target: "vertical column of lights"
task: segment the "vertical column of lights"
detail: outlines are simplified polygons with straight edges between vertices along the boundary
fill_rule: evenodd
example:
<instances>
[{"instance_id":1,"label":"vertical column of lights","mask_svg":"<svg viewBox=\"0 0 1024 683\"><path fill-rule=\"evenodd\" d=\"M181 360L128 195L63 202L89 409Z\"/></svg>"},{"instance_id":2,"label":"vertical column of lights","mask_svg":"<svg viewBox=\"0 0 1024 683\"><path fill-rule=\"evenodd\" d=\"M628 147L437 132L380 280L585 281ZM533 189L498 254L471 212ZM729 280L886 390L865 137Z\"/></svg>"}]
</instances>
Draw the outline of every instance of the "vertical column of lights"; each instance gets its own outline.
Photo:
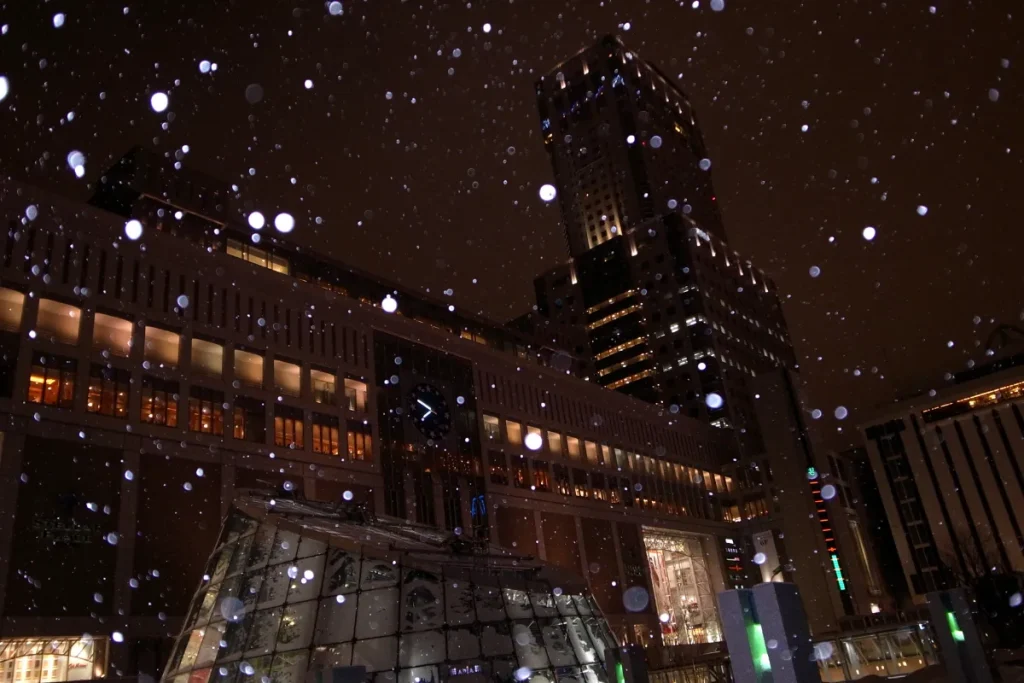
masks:
<instances>
[{"instance_id":1,"label":"vertical column of lights","mask_svg":"<svg viewBox=\"0 0 1024 683\"><path fill-rule=\"evenodd\" d=\"M739 588L744 582L744 569L739 548L733 538L725 538L724 542L725 558L727 563L726 568L730 574L734 584L734 588Z\"/></svg>"},{"instance_id":2,"label":"vertical column of lights","mask_svg":"<svg viewBox=\"0 0 1024 683\"><path fill-rule=\"evenodd\" d=\"M808 467L807 474L819 521L821 525L826 544L838 586L840 591L846 591L846 582L840 565L833 527L821 491L821 485L817 471L814 467Z\"/></svg>"}]
</instances>

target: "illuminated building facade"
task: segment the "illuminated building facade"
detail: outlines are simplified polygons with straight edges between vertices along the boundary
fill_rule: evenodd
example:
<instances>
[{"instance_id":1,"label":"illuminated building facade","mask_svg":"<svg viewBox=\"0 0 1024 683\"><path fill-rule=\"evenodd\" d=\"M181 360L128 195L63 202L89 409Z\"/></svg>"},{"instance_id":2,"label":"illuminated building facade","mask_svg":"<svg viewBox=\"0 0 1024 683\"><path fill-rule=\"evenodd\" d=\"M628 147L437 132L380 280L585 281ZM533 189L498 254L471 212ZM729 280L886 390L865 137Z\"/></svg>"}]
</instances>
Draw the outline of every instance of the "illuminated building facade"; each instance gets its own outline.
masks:
<instances>
[{"instance_id":1,"label":"illuminated building facade","mask_svg":"<svg viewBox=\"0 0 1024 683\"><path fill-rule=\"evenodd\" d=\"M537 310L531 317L535 336L546 344L570 344L573 355L586 360L587 375L598 384L662 405L736 433L748 453L762 450L750 397L749 379L762 371L796 364L775 286L767 276L727 244L712 186L710 164L693 111L686 95L651 64L629 51L617 37L607 37L564 62L536 82L542 133L554 170L570 260L535 279Z\"/></svg>"},{"instance_id":2,"label":"illuminated building facade","mask_svg":"<svg viewBox=\"0 0 1024 683\"><path fill-rule=\"evenodd\" d=\"M166 683L261 680L264 676L278 683L304 683L310 674L324 680L371 681L375 683L527 681L535 683L608 683L617 643L581 577L529 557L395 518L371 516L355 508L255 492L237 498L188 614L163 678Z\"/></svg>"},{"instance_id":3,"label":"illuminated building facade","mask_svg":"<svg viewBox=\"0 0 1024 683\"><path fill-rule=\"evenodd\" d=\"M1024 572L1024 354L1009 353L954 376L951 386L886 406L860 426L906 579L915 600L922 601L925 593L954 586L958 577L982 575L994 568L999 573Z\"/></svg>"},{"instance_id":4,"label":"illuminated building facade","mask_svg":"<svg viewBox=\"0 0 1024 683\"><path fill-rule=\"evenodd\" d=\"M7 179L0 186L0 209L11 227L0 239L0 413L4 421L0 465L0 668L55 682L81 675L159 675L206 560L195 549L213 547L237 489L279 487L328 504L350 495L376 512L494 542L585 577L617 638L633 643L708 643L719 637L709 596L725 587L726 541L740 534L731 509L741 492L724 468L737 454L725 432L572 376L558 355L531 347L524 337L344 265L319 259L264 229L258 243L232 207L232 191L200 176L169 171L137 150L110 172L90 207ZM655 560L672 569L669 591L654 590L650 568ZM143 224L141 240L125 238L129 219ZM381 306L388 296L398 303L392 314Z\"/></svg>"},{"instance_id":5,"label":"illuminated building facade","mask_svg":"<svg viewBox=\"0 0 1024 683\"><path fill-rule=\"evenodd\" d=\"M627 228L670 211L691 217L706 230L725 240L711 180L710 162L694 112L686 95L654 66L633 53L615 36L608 36L559 65L535 83L542 135L554 170L569 252L574 257L624 233Z\"/></svg>"}]
</instances>

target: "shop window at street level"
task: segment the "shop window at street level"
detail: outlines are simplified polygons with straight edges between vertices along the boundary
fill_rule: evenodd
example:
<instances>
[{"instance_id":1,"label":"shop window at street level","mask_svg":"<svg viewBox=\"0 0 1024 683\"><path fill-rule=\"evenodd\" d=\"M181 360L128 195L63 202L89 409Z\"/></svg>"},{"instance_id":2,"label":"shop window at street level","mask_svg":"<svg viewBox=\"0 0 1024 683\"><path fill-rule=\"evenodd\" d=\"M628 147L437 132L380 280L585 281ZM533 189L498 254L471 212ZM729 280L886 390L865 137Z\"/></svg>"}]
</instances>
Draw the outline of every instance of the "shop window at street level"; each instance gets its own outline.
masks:
<instances>
[{"instance_id":1,"label":"shop window at street level","mask_svg":"<svg viewBox=\"0 0 1024 683\"><path fill-rule=\"evenodd\" d=\"M36 333L47 337L52 337L55 341L66 344L77 344L78 340L81 320L81 312L79 308L48 299L40 299L36 325Z\"/></svg>"},{"instance_id":2,"label":"shop window at street level","mask_svg":"<svg viewBox=\"0 0 1024 683\"><path fill-rule=\"evenodd\" d=\"M514 487L524 489L528 487L528 480L527 461L521 456L513 455L511 467L511 482Z\"/></svg>"},{"instance_id":3,"label":"shop window at street level","mask_svg":"<svg viewBox=\"0 0 1024 683\"><path fill-rule=\"evenodd\" d=\"M179 383L147 376L143 376L142 381L141 421L147 423L175 427L177 423Z\"/></svg>"},{"instance_id":4,"label":"shop window at street level","mask_svg":"<svg viewBox=\"0 0 1024 683\"><path fill-rule=\"evenodd\" d=\"M86 407L88 412L126 419L129 399L131 375L129 371L122 369L105 367L100 365L91 365Z\"/></svg>"},{"instance_id":5,"label":"shop window at street level","mask_svg":"<svg viewBox=\"0 0 1024 683\"><path fill-rule=\"evenodd\" d=\"M24 305L24 294L15 290L0 287L0 330L4 330L14 332L20 331Z\"/></svg>"},{"instance_id":6,"label":"shop window at street level","mask_svg":"<svg viewBox=\"0 0 1024 683\"><path fill-rule=\"evenodd\" d=\"M76 360L52 356L39 356L32 365L28 389L27 402L68 409L73 408L77 365Z\"/></svg>"}]
</instances>

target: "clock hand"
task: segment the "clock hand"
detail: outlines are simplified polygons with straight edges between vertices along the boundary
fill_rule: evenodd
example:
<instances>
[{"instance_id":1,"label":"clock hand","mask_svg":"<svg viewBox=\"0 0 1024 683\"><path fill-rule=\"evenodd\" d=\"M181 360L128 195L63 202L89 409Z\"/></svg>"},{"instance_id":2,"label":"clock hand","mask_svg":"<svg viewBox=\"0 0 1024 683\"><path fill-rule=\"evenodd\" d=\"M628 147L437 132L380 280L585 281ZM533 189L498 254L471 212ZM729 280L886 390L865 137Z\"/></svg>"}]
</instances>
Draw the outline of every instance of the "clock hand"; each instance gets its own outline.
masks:
<instances>
[{"instance_id":1,"label":"clock hand","mask_svg":"<svg viewBox=\"0 0 1024 683\"><path fill-rule=\"evenodd\" d=\"M433 413L432 408L421 399L417 399L417 403L418 403L427 409L427 413L423 417L424 419L428 416Z\"/></svg>"}]
</instances>

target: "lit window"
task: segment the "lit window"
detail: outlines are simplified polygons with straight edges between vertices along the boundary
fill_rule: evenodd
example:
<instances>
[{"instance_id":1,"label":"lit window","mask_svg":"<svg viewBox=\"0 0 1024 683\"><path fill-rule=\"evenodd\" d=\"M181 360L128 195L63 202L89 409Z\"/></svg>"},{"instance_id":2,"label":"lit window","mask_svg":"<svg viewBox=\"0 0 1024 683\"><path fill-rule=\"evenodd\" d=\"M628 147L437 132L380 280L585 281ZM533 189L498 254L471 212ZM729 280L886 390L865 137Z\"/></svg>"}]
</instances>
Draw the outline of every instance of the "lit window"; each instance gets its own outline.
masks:
<instances>
[{"instance_id":1,"label":"lit window","mask_svg":"<svg viewBox=\"0 0 1024 683\"><path fill-rule=\"evenodd\" d=\"M178 364L180 337L178 333L154 327L148 326L145 329L144 354L144 360L175 368Z\"/></svg>"},{"instance_id":2,"label":"lit window","mask_svg":"<svg viewBox=\"0 0 1024 683\"><path fill-rule=\"evenodd\" d=\"M53 337L56 341L67 344L76 344L78 340L81 320L81 312L79 308L48 299L40 299L36 326L39 333Z\"/></svg>"},{"instance_id":3,"label":"lit window","mask_svg":"<svg viewBox=\"0 0 1024 683\"><path fill-rule=\"evenodd\" d=\"M372 460L372 432L371 425L363 422L353 421L351 420L347 422L347 451L349 459L358 460Z\"/></svg>"},{"instance_id":4,"label":"lit window","mask_svg":"<svg viewBox=\"0 0 1024 683\"><path fill-rule=\"evenodd\" d=\"M98 365L93 365L90 370L90 376L87 397L87 412L122 418L127 417L127 410L131 377L129 371L115 368L108 368Z\"/></svg>"},{"instance_id":5,"label":"lit window","mask_svg":"<svg viewBox=\"0 0 1024 683\"><path fill-rule=\"evenodd\" d=\"M274 419L274 445L300 450L304 450L304 438L303 433L304 419L302 410L284 406L277 406Z\"/></svg>"},{"instance_id":6,"label":"lit window","mask_svg":"<svg viewBox=\"0 0 1024 683\"><path fill-rule=\"evenodd\" d=\"M75 380L77 365L76 360L49 356L39 357L38 362L32 364L27 396L28 402L63 408L72 408L74 401Z\"/></svg>"},{"instance_id":7,"label":"lit window","mask_svg":"<svg viewBox=\"0 0 1024 683\"><path fill-rule=\"evenodd\" d=\"M589 498L590 496L589 484L587 474L584 470L574 468L572 471L573 485L573 495L582 498Z\"/></svg>"},{"instance_id":8,"label":"lit window","mask_svg":"<svg viewBox=\"0 0 1024 683\"><path fill-rule=\"evenodd\" d=\"M346 378L344 382L345 388L346 403L349 410L359 412L365 412L367 400L367 386L365 382L351 378Z\"/></svg>"},{"instance_id":9,"label":"lit window","mask_svg":"<svg viewBox=\"0 0 1024 683\"><path fill-rule=\"evenodd\" d=\"M517 445L521 445L523 437L521 424L517 422L506 420L506 428L507 440L509 444Z\"/></svg>"},{"instance_id":10,"label":"lit window","mask_svg":"<svg viewBox=\"0 0 1024 683\"><path fill-rule=\"evenodd\" d=\"M145 376L142 380L142 390L141 413L140 418L142 422L173 427L177 427L178 383Z\"/></svg>"},{"instance_id":11,"label":"lit window","mask_svg":"<svg viewBox=\"0 0 1024 683\"><path fill-rule=\"evenodd\" d=\"M591 465L599 465L598 445L594 442L586 441L585 444L586 459Z\"/></svg>"},{"instance_id":12,"label":"lit window","mask_svg":"<svg viewBox=\"0 0 1024 683\"><path fill-rule=\"evenodd\" d=\"M245 384L255 387L263 387L263 364L264 360L261 355L240 349L236 349L234 353L234 372L236 379Z\"/></svg>"},{"instance_id":13,"label":"lit window","mask_svg":"<svg viewBox=\"0 0 1024 683\"><path fill-rule=\"evenodd\" d=\"M30 638L0 640L0 683L60 683L98 679L102 679L106 671L107 639L86 635L81 637L36 639Z\"/></svg>"},{"instance_id":14,"label":"lit window","mask_svg":"<svg viewBox=\"0 0 1024 683\"><path fill-rule=\"evenodd\" d=\"M672 323L670 326L670 331L671 333L675 333L679 331L680 327L681 326L677 323Z\"/></svg>"},{"instance_id":15,"label":"lit window","mask_svg":"<svg viewBox=\"0 0 1024 683\"><path fill-rule=\"evenodd\" d=\"M291 362L275 359L274 362L274 368L275 386L281 394L297 397L301 395L301 369L299 365Z\"/></svg>"},{"instance_id":16,"label":"lit window","mask_svg":"<svg viewBox=\"0 0 1024 683\"><path fill-rule=\"evenodd\" d=\"M580 447L580 442L576 437L568 436L566 439L566 444L567 454L570 459L578 460L581 456Z\"/></svg>"},{"instance_id":17,"label":"lit window","mask_svg":"<svg viewBox=\"0 0 1024 683\"><path fill-rule=\"evenodd\" d=\"M232 438L260 443L265 443L265 403L257 399L236 395L232 413L233 421Z\"/></svg>"},{"instance_id":18,"label":"lit window","mask_svg":"<svg viewBox=\"0 0 1024 683\"><path fill-rule=\"evenodd\" d=\"M100 313L95 313L94 321L93 346L108 351L113 355L123 357L128 357L130 353L132 333L132 325L131 321L121 318Z\"/></svg>"},{"instance_id":19,"label":"lit window","mask_svg":"<svg viewBox=\"0 0 1024 683\"><path fill-rule=\"evenodd\" d=\"M562 451L562 437L559 433L553 432L549 432L548 435L549 450L552 455L561 455Z\"/></svg>"},{"instance_id":20,"label":"lit window","mask_svg":"<svg viewBox=\"0 0 1024 683\"><path fill-rule=\"evenodd\" d=\"M332 373L315 369L311 369L311 386L314 402L329 405L335 405L336 387L336 376Z\"/></svg>"},{"instance_id":21,"label":"lit window","mask_svg":"<svg viewBox=\"0 0 1024 683\"><path fill-rule=\"evenodd\" d=\"M497 451L488 451L488 460L490 472L490 481L492 484L505 486L509 485L507 458L505 454Z\"/></svg>"},{"instance_id":22,"label":"lit window","mask_svg":"<svg viewBox=\"0 0 1024 683\"><path fill-rule=\"evenodd\" d=\"M532 486L536 491L545 492L550 492L550 476L547 462L540 460L532 460Z\"/></svg>"},{"instance_id":23,"label":"lit window","mask_svg":"<svg viewBox=\"0 0 1024 683\"><path fill-rule=\"evenodd\" d=\"M315 454L340 455L339 434L339 419L335 416L322 415L314 413L312 421L312 449Z\"/></svg>"},{"instance_id":24,"label":"lit window","mask_svg":"<svg viewBox=\"0 0 1024 683\"><path fill-rule=\"evenodd\" d=\"M220 344L196 338L192 339L192 345L191 366L193 371L201 373L211 377L219 378L222 376L224 347Z\"/></svg>"},{"instance_id":25,"label":"lit window","mask_svg":"<svg viewBox=\"0 0 1024 683\"><path fill-rule=\"evenodd\" d=\"M19 331L22 318L24 302L24 295L20 292L6 288L0 288L0 329L16 332Z\"/></svg>"},{"instance_id":26,"label":"lit window","mask_svg":"<svg viewBox=\"0 0 1024 683\"><path fill-rule=\"evenodd\" d=\"M501 437L500 422L498 417L492 415L484 414L483 416L484 432L488 439L491 440L501 442Z\"/></svg>"},{"instance_id":27,"label":"lit window","mask_svg":"<svg viewBox=\"0 0 1024 683\"><path fill-rule=\"evenodd\" d=\"M212 390L197 386L193 386L190 390L189 401L189 430L193 432L223 435L223 412L224 396L222 392Z\"/></svg>"},{"instance_id":28,"label":"lit window","mask_svg":"<svg viewBox=\"0 0 1024 683\"><path fill-rule=\"evenodd\" d=\"M289 263L286 258L268 253L266 250L249 245L236 240L228 239L227 244L227 254L265 268L271 269L278 273L289 274Z\"/></svg>"}]
</instances>

